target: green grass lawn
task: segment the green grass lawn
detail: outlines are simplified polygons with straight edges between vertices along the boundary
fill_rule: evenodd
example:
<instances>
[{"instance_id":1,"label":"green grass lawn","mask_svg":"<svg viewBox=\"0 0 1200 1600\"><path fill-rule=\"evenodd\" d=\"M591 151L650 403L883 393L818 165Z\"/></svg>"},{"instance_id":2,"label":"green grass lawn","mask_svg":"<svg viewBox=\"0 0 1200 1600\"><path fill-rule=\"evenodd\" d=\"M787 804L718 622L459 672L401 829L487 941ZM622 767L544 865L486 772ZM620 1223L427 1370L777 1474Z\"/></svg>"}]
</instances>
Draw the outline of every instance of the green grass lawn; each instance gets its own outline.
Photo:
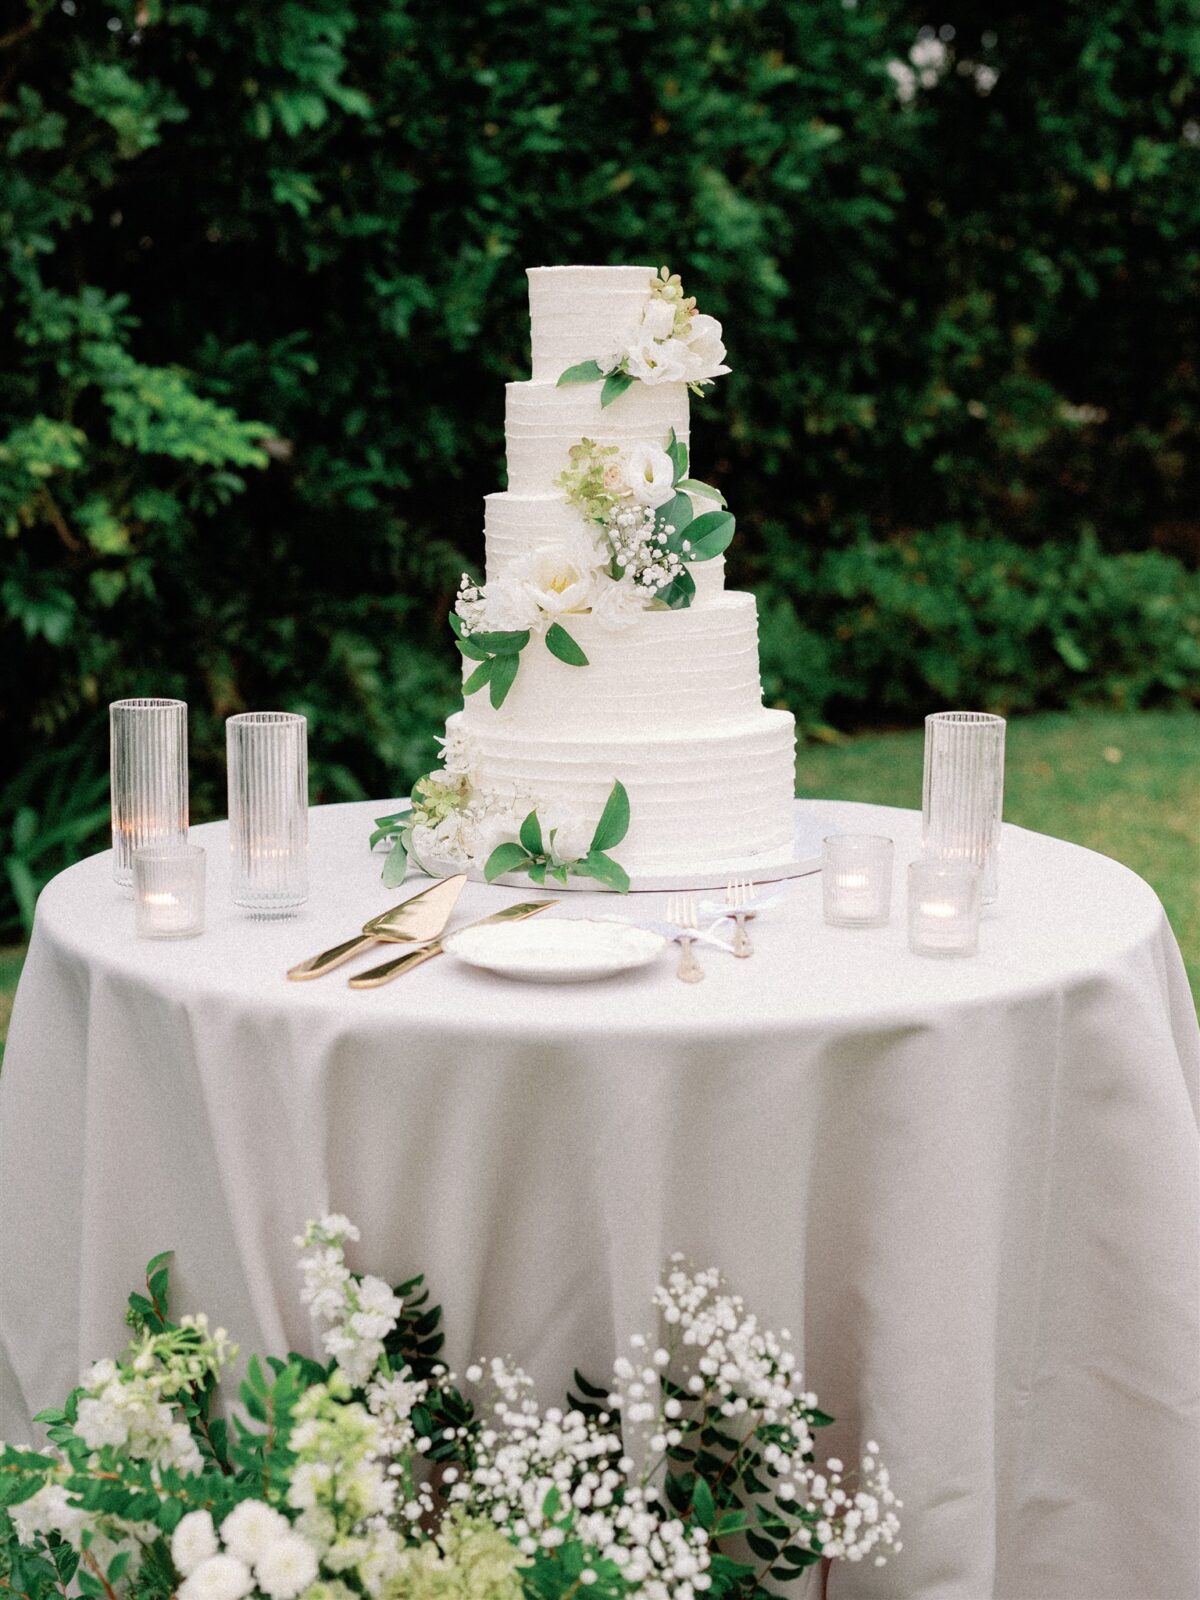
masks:
<instances>
[{"instance_id":1,"label":"green grass lawn","mask_svg":"<svg viewBox=\"0 0 1200 1600\"><path fill-rule=\"evenodd\" d=\"M1007 821L1065 838L1121 860L1146 879L1161 896L1187 961L1194 992L1200 997L1200 712L1168 712L1047 714L1011 722L1008 730L1005 805ZM806 746L798 755L797 776L799 794L920 807L923 733L916 730L857 737L839 744ZM17 947L0 950L0 1052L23 953Z\"/></svg>"}]
</instances>

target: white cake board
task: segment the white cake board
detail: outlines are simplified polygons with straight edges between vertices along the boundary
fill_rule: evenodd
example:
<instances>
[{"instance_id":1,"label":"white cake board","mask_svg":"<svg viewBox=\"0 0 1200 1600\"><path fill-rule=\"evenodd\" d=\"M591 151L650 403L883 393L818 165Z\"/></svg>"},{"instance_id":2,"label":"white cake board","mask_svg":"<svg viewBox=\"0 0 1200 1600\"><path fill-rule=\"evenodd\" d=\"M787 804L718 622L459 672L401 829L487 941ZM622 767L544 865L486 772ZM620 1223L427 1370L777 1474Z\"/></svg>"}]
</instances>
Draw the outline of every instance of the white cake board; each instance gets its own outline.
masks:
<instances>
[{"instance_id":1,"label":"white cake board","mask_svg":"<svg viewBox=\"0 0 1200 1600\"><path fill-rule=\"evenodd\" d=\"M829 816L801 813L797 817L793 844L791 850L738 859L692 871L680 867L657 872L645 871L630 875L630 893L724 890L731 879L738 878L754 884L766 884L800 877L820 870L822 857L821 842L825 835L835 829ZM570 875L565 886L556 880L546 881L545 889L556 894L566 891L592 893L603 892L603 887L590 877ZM493 880L493 886L528 889L531 881L524 872L514 872ZM484 882L482 871L473 869L469 874L473 881ZM613 853L619 858L619 845Z\"/></svg>"}]
</instances>

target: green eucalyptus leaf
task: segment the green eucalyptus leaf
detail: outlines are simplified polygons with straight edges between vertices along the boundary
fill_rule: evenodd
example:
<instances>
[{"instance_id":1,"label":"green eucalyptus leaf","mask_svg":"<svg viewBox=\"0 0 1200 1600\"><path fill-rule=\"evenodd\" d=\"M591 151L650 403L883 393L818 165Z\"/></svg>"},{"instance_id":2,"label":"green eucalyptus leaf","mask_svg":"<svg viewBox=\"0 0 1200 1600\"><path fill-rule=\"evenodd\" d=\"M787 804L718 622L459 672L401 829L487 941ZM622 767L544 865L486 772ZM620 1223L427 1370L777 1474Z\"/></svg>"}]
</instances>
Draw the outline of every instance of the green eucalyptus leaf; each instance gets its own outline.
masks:
<instances>
[{"instance_id":1,"label":"green eucalyptus leaf","mask_svg":"<svg viewBox=\"0 0 1200 1600\"><path fill-rule=\"evenodd\" d=\"M601 404L602 408L606 407L611 404L627 390L635 380L629 374L618 371L613 371L605 379L601 395Z\"/></svg>"},{"instance_id":2,"label":"green eucalyptus leaf","mask_svg":"<svg viewBox=\"0 0 1200 1600\"><path fill-rule=\"evenodd\" d=\"M677 485L687 472L688 462L688 447L683 441L679 440L673 427L666 451L672 462L673 474L672 482Z\"/></svg>"},{"instance_id":3,"label":"green eucalyptus leaf","mask_svg":"<svg viewBox=\"0 0 1200 1600\"><path fill-rule=\"evenodd\" d=\"M587 655L568 631L558 623L553 623L547 631L545 638L545 643L550 652L565 663L575 666L585 666L589 664Z\"/></svg>"},{"instance_id":4,"label":"green eucalyptus leaf","mask_svg":"<svg viewBox=\"0 0 1200 1600\"><path fill-rule=\"evenodd\" d=\"M695 580L686 569L656 592L656 598L663 602L671 609L685 609L689 607L695 594Z\"/></svg>"},{"instance_id":5,"label":"green eucalyptus leaf","mask_svg":"<svg viewBox=\"0 0 1200 1600\"><path fill-rule=\"evenodd\" d=\"M463 695L469 695L476 692L487 684L491 679L494 667L498 661L505 658L495 657L489 657L473 671L463 683Z\"/></svg>"},{"instance_id":6,"label":"green eucalyptus leaf","mask_svg":"<svg viewBox=\"0 0 1200 1600\"><path fill-rule=\"evenodd\" d=\"M485 865L484 872L486 881L490 883L500 876L526 866L530 860L529 852L519 843L511 842L499 845L490 855Z\"/></svg>"},{"instance_id":7,"label":"green eucalyptus leaf","mask_svg":"<svg viewBox=\"0 0 1200 1600\"><path fill-rule=\"evenodd\" d=\"M598 381L605 375L596 360L587 360L565 370L559 377L557 381L557 386L586 383Z\"/></svg>"},{"instance_id":8,"label":"green eucalyptus leaf","mask_svg":"<svg viewBox=\"0 0 1200 1600\"><path fill-rule=\"evenodd\" d=\"M463 656L469 659L477 661L486 661L493 652L488 651L477 643L474 637L456 639L456 646Z\"/></svg>"},{"instance_id":9,"label":"green eucalyptus leaf","mask_svg":"<svg viewBox=\"0 0 1200 1600\"><path fill-rule=\"evenodd\" d=\"M382 883L388 887L395 887L403 883L407 875L408 865L408 852L406 844L402 838L397 838L392 850L385 857L382 873Z\"/></svg>"},{"instance_id":10,"label":"green eucalyptus leaf","mask_svg":"<svg viewBox=\"0 0 1200 1600\"><path fill-rule=\"evenodd\" d=\"M656 512L656 526L660 530L669 525L674 530L667 538L667 548L678 553L684 537L690 537L686 531L693 522L694 510L690 498L685 494L677 493Z\"/></svg>"},{"instance_id":11,"label":"green eucalyptus leaf","mask_svg":"<svg viewBox=\"0 0 1200 1600\"><path fill-rule=\"evenodd\" d=\"M627 893L629 889L629 878L623 867L604 852L594 850L578 862L573 864L572 869L576 875L592 877L605 886L618 892Z\"/></svg>"},{"instance_id":12,"label":"green eucalyptus leaf","mask_svg":"<svg viewBox=\"0 0 1200 1600\"><path fill-rule=\"evenodd\" d=\"M715 1502L709 1485L702 1477L697 1477L693 1488L692 1505L697 1523L703 1528L712 1529L716 1514Z\"/></svg>"},{"instance_id":13,"label":"green eucalyptus leaf","mask_svg":"<svg viewBox=\"0 0 1200 1600\"><path fill-rule=\"evenodd\" d=\"M531 862L528 868L528 875L534 884L540 886L544 885L547 871L547 863L543 860Z\"/></svg>"},{"instance_id":14,"label":"green eucalyptus leaf","mask_svg":"<svg viewBox=\"0 0 1200 1600\"><path fill-rule=\"evenodd\" d=\"M630 807L627 792L619 781L615 780L593 835L590 848L592 852L611 849L623 840L628 830L630 818Z\"/></svg>"},{"instance_id":15,"label":"green eucalyptus leaf","mask_svg":"<svg viewBox=\"0 0 1200 1600\"><path fill-rule=\"evenodd\" d=\"M528 630L512 631L486 631L473 633L470 637L472 643L492 654L517 654L529 643L530 635Z\"/></svg>"},{"instance_id":16,"label":"green eucalyptus leaf","mask_svg":"<svg viewBox=\"0 0 1200 1600\"><path fill-rule=\"evenodd\" d=\"M492 660L489 687L490 700L493 708L499 709L504 702L516 678L519 669L520 659L519 654L506 654L497 656Z\"/></svg>"},{"instance_id":17,"label":"green eucalyptus leaf","mask_svg":"<svg viewBox=\"0 0 1200 1600\"><path fill-rule=\"evenodd\" d=\"M540 856L545 853L540 823L535 809L529 813L521 824L519 835L520 842L531 856Z\"/></svg>"},{"instance_id":18,"label":"green eucalyptus leaf","mask_svg":"<svg viewBox=\"0 0 1200 1600\"><path fill-rule=\"evenodd\" d=\"M726 504L726 500L720 490L693 478L685 477L679 481L676 487L686 493L714 500L723 508Z\"/></svg>"},{"instance_id":19,"label":"green eucalyptus leaf","mask_svg":"<svg viewBox=\"0 0 1200 1600\"><path fill-rule=\"evenodd\" d=\"M702 514L690 524L686 536L691 548L685 554L689 561L707 560L723 553L731 543L735 533L735 518L728 511L720 510Z\"/></svg>"}]
</instances>

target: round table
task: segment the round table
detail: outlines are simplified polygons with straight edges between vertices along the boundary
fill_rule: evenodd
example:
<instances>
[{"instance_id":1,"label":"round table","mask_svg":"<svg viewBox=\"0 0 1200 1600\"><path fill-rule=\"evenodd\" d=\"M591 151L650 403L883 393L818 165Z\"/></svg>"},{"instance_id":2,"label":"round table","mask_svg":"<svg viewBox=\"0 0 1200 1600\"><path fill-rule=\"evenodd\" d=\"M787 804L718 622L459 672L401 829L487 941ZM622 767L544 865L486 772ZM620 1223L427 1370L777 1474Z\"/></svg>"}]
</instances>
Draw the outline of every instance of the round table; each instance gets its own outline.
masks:
<instances>
[{"instance_id":1,"label":"round table","mask_svg":"<svg viewBox=\"0 0 1200 1600\"><path fill-rule=\"evenodd\" d=\"M312 1349L290 1241L308 1217L337 1209L363 1228L356 1265L398 1281L422 1270L447 1313L449 1361L511 1353L558 1399L574 1364L601 1375L632 1331L647 1328L649 1294L671 1250L720 1267L773 1325L790 1325L823 1405L839 1418L828 1447L852 1458L866 1436L878 1438L905 1504L905 1552L885 1569L841 1565L827 1576L828 1594L910 1600L1173 1600L1196 1589L1200 1468L1197 1110L1200 1040L1179 954L1156 895L1125 867L1062 842L1005 827L999 905L985 914L978 958L938 961L907 951L902 869L917 849L915 813L820 802L837 827L895 837L898 884L890 927L847 931L822 925L819 876L797 880L776 919L757 922L751 961L701 950L706 982L677 983L671 954L631 976L586 985L537 987L485 975L442 956L377 991L350 991L345 970L303 985L284 981L288 965L342 939L402 894L384 889L365 835L387 802L313 811L311 901L292 921L251 922L229 904L223 823L193 830L209 852L209 928L194 941L139 942L105 854L71 867L42 893L0 1085L0 1436L27 1439L33 1410L59 1400L83 1363L121 1344L123 1299L153 1252L175 1249L175 1303L220 1317L247 1350ZM655 898L571 895L551 915L656 914ZM456 923L528 895L468 885Z\"/></svg>"}]
</instances>

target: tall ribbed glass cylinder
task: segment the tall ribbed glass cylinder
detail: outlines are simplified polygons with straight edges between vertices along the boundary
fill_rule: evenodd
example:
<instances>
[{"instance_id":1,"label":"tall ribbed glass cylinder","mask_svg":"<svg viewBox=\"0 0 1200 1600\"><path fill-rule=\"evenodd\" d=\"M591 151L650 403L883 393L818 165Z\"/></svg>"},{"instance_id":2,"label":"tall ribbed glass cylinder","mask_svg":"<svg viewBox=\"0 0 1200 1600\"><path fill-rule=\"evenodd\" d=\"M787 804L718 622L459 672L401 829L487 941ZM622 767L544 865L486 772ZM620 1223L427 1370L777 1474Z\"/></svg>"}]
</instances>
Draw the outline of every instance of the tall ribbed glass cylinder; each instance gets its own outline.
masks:
<instances>
[{"instance_id":1,"label":"tall ribbed glass cylinder","mask_svg":"<svg viewBox=\"0 0 1200 1600\"><path fill-rule=\"evenodd\" d=\"M308 813L307 724L304 715L278 712L255 712L235 716L227 720L228 801L232 899L256 917L291 916L308 897Z\"/></svg>"},{"instance_id":2,"label":"tall ribbed glass cylinder","mask_svg":"<svg viewBox=\"0 0 1200 1600\"><path fill-rule=\"evenodd\" d=\"M182 700L158 698L132 698L110 704L110 781L114 880L121 886L131 886L133 877L133 850L147 844L185 844L189 832L187 706Z\"/></svg>"},{"instance_id":3,"label":"tall ribbed glass cylinder","mask_svg":"<svg viewBox=\"0 0 1200 1600\"><path fill-rule=\"evenodd\" d=\"M981 712L949 711L928 715L925 726L922 840L925 855L942 860L971 862L983 870L983 903L993 903L998 897L998 861L1001 832L1006 721L1001 717Z\"/></svg>"}]
</instances>

